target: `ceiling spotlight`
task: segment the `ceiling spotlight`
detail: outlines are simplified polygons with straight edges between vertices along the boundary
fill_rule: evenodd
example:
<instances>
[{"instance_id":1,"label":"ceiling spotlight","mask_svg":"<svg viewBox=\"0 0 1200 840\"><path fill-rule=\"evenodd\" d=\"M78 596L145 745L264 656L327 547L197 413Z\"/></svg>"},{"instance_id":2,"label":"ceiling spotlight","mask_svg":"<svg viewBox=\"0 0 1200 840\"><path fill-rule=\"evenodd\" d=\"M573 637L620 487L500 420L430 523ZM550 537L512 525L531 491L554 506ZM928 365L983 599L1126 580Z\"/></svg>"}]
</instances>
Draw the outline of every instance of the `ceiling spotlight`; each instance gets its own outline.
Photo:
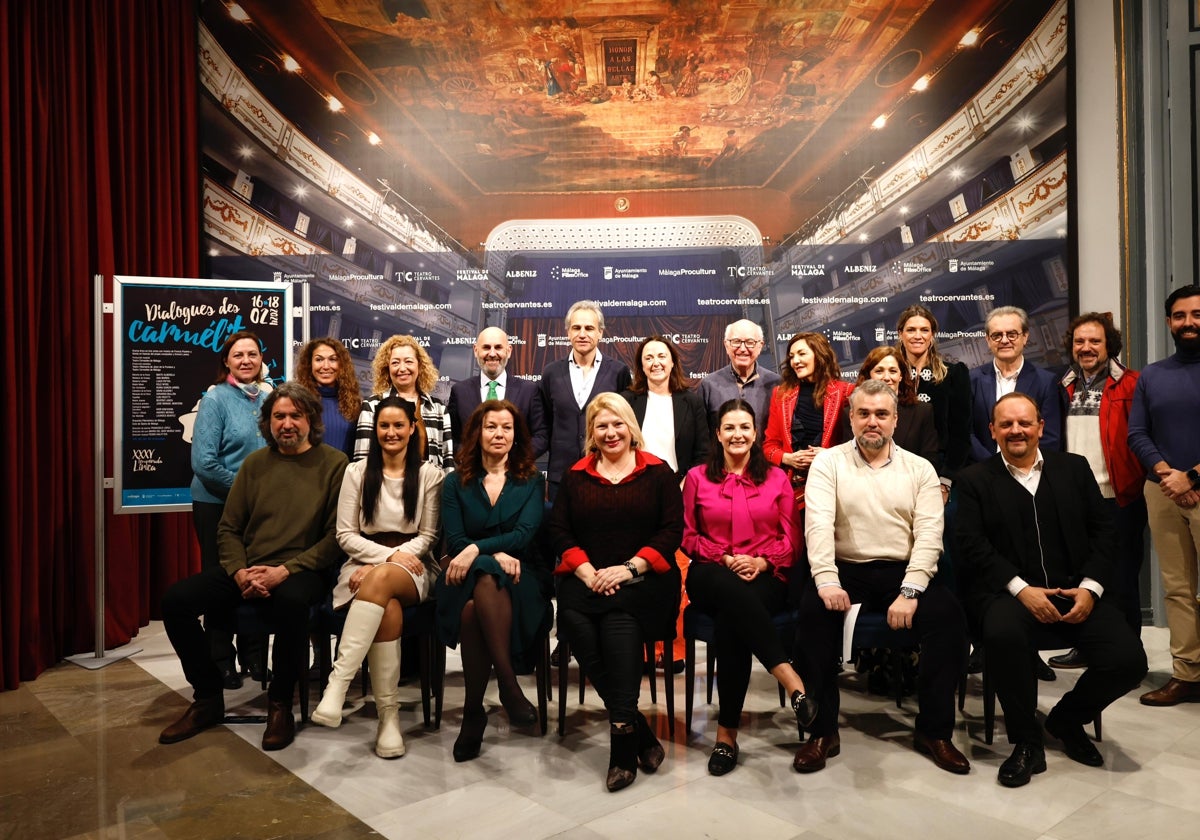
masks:
<instances>
[{"instance_id":1,"label":"ceiling spotlight","mask_svg":"<svg viewBox=\"0 0 1200 840\"><path fill-rule=\"evenodd\" d=\"M329 110L336 113L342 111L344 106L336 97L329 95L327 99Z\"/></svg>"},{"instance_id":2,"label":"ceiling spotlight","mask_svg":"<svg viewBox=\"0 0 1200 840\"><path fill-rule=\"evenodd\" d=\"M930 83L930 75L924 75L915 81L912 86L912 91L919 92L926 90Z\"/></svg>"},{"instance_id":3,"label":"ceiling spotlight","mask_svg":"<svg viewBox=\"0 0 1200 840\"><path fill-rule=\"evenodd\" d=\"M300 64L292 57L290 55L284 54L282 58L284 68L289 72L295 73L301 70Z\"/></svg>"},{"instance_id":4,"label":"ceiling spotlight","mask_svg":"<svg viewBox=\"0 0 1200 840\"><path fill-rule=\"evenodd\" d=\"M877 130L881 129L886 126L887 122L887 115L880 115L871 123L871 127Z\"/></svg>"},{"instance_id":5,"label":"ceiling spotlight","mask_svg":"<svg viewBox=\"0 0 1200 840\"><path fill-rule=\"evenodd\" d=\"M253 157L254 153L254 149L248 145L242 145L237 148L236 153L242 160L247 160Z\"/></svg>"},{"instance_id":6,"label":"ceiling spotlight","mask_svg":"<svg viewBox=\"0 0 1200 840\"><path fill-rule=\"evenodd\" d=\"M374 132L372 131L368 133L367 138L369 142L372 146L379 146L382 142L381 138Z\"/></svg>"},{"instance_id":7,"label":"ceiling spotlight","mask_svg":"<svg viewBox=\"0 0 1200 840\"><path fill-rule=\"evenodd\" d=\"M299 184L294 188L293 193L294 197L298 199L303 199L307 197L308 189L306 185Z\"/></svg>"},{"instance_id":8,"label":"ceiling spotlight","mask_svg":"<svg viewBox=\"0 0 1200 840\"><path fill-rule=\"evenodd\" d=\"M386 251L393 254L396 250L396 245L389 243L386 247Z\"/></svg>"},{"instance_id":9,"label":"ceiling spotlight","mask_svg":"<svg viewBox=\"0 0 1200 840\"><path fill-rule=\"evenodd\" d=\"M1027 133L1033 130L1036 125L1036 119L1031 114L1025 113L1018 116L1015 123L1017 128L1023 133Z\"/></svg>"},{"instance_id":10,"label":"ceiling spotlight","mask_svg":"<svg viewBox=\"0 0 1200 840\"><path fill-rule=\"evenodd\" d=\"M900 213L906 215L910 212L910 207L901 205L899 208Z\"/></svg>"},{"instance_id":11,"label":"ceiling spotlight","mask_svg":"<svg viewBox=\"0 0 1200 840\"><path fill-rule=\"evenodd\" d=\"M858 238L860 242L865 242L869 241L869 234L865 232L860 233Z\"/></svg>"},{"instance_id":12,"label":"ceiling spotlight","mask_svg":"<svg viewBox=\"0 0 1200 840\"><path fill-rule=\"evenodd\" d=\"M247 12L237 3L229 3L226 7L231 18L237 21L244 23L249 22L250 18Z\"/></svg>"},{"instance_id":13,"label":"ceiling spotlight","mask_svg":"<svg viewBox=\"0 0 1200 840\"><path fill-rule=\"evenodd\" d=\"M348 228L352 228L354 224L354 219L350 217L345 217L343 221L344 226Z\"/></svg>"},{"instance_id":14,"label":"ceiling spotlight","mask_svg":"<svg viewBox=\"0 0 1200 840\"><path fill-rule=\"evenodd\" d=\"M959 45L965 47L970 47L976 45L979 39L979 31L973 29L964 34L960 40Z\"/></svg>"},{"instance_id":15,"label":"ceiling spotlight","mask_svg":"<svg viewBox=\"0 0 1200 840\"><path fill-rule=\"evenodd\" d=\"M963 178L964 174L964 170L960 167L951 167L948 174L953 180L957 181Z\"/></svg>"}]
</instances>

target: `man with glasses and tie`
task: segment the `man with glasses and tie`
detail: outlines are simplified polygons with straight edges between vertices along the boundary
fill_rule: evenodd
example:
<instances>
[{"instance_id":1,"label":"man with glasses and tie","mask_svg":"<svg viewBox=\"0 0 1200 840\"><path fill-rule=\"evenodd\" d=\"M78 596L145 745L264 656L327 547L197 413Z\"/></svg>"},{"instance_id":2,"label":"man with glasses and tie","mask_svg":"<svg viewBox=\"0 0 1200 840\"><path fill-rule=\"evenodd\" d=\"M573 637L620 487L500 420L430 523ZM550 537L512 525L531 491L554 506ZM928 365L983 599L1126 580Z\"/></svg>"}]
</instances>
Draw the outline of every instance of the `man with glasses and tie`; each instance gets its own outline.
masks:
<instances>
[{"instance_id":1,"label":"man with glasses and tie","mask_svg":"<svg viewBox=\"0 0 1200 840\"><path fill-rule=\"evenodd\" d=\"M540 391L536 384L508 374L506 366L512 352L507 333L499 327L487 327L480 332L474 344L474 354L479 367L479 375L458 381L452 386L449 401L449 409L452 419L452 430L456 452L460 443L460 437L472 413L484 401L498 399L512 402L522 414L531 434L535 458L540 457L548 447L548 434Z\"/></svg>"},{"instance_id":2,"label":"man with glasses and tie","mask_svg":"<svg viewBox=\"0 0 1200 840\"><path fill-rule=\"evenodd\" d=\"M752 321L744 319L729 324L725 331L724 344L731 364L708 375L701 383L700 394L707 408L710 428L715 426L718 409L728 400L738 398L745 400L754 407L756 421L760 429L765 427L771 393L781 380L779 374L756 363L765 344L762 327Z\"/></svg>"},{"instance_id":3,"label":"man with glasses and tie","mask_svg":"<svg viewBox=\"0 0 1200 840\"><path fill-rule=\"evenodd\" d=\"M986 461L998 451L989 429L992 409L1001 396L1017 391L1027 395L1035 401L1045 422L1040 447L1044 451L1061 451L1063 399L1055 376L1049 371L1026 361L1023 354L1029 335L1028 315L1023 309L1012 306L1003 306L992 310L986 318L986 338L993 360L970 371L970 380L973 399L972 422L971 461L976 463Z\"/></svg>"}]
</instances>

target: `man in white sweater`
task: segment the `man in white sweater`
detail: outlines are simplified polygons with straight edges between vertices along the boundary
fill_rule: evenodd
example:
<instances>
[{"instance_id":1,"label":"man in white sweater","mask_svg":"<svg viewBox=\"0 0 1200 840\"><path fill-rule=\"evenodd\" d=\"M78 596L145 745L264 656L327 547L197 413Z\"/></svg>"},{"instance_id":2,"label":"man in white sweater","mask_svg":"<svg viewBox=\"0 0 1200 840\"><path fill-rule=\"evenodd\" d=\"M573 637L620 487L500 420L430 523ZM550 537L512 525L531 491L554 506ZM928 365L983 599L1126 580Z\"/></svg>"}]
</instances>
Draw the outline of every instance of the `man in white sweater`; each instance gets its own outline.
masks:
<instances>
[{"instance_id":1,"label":"man in white sweater","mask_svg":"<svg viewBox=\"0 0 1200 840\"><path fill-rule=\"evenodd\" d=\"M920 641L921 653L918 683L919 710L913 746L942 769L957 774L968 773L971 765L951 741L955 720L954 691L967 657L967 629L961 605L947 586L929 586L936 574L942 545L943 507L938 477L928 461L902 449L893 442L898 407L894 392L882 381L868 381L856 388L850 399L851 441L821 452L811 465L806 490L805 538L813 580L801 598L796 660L807 691L820 708L811 730L812 738L797 751L792 767L799 772L814 772L839 753L837 676L841 647L843 617L853 603L861 603L864 610L885 611L892 629L910 629Z\"/></svg>"}]
</instances>

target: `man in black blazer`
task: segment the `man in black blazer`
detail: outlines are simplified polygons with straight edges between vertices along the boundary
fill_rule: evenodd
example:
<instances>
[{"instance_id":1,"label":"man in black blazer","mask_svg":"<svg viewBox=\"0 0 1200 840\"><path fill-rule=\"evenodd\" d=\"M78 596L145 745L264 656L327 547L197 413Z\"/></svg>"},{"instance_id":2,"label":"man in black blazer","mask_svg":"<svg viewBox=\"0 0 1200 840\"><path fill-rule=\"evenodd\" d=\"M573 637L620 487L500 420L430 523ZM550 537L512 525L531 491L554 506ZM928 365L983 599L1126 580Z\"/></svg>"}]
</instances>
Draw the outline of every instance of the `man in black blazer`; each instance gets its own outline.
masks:
<instances>
[{"instance_id":1,"label":"man in black blazer","mask_svg":"<svg viewBox=\"0 0 1200 840\"><path fill-rule=\"evenodd\" d=\"M1073 454L1039 450L1045 424L1035 400L1019 391L1002 397L992 409L991 433L1001 452L959 473L956 559L970 587L965 602L979 623L987 668L1003 708L1007 735L1015 750L999 769L1000 784L1016 788L1046 769L1042 729L1036 721L1037 686L1032 653L1035 629L1044 624L1082 652L1091 665L1045 718L1045 732L1062 741L1068 758L1090 766L1100 766L1104 760L1083 730L1106 706L1136 686L1147 672L1147 659L1140 641L1125 621L1120 606L1104 596L1105 588L1114 584L1113 526L1086 458Z\"/></svg>"},{"instance_id":2,"label":"man in black blazer","mask_svg":"<svg viewBox=\"0 0 1200 840\"><path fill-rule=\"evenodd\" d=\"M991 310L985 321L986 339L994 360L970 370L970 381L973 401L972 418L971 462L981 462L990 458L997 451L989 430L992 407L1002 395L1016 391L1026 394L1035 401L1046 424L1040 448L1044 451L1058 451L1062 450L1063 400L1055 374L1026 360L1023 355L1029 336L1029 323L1027 313L1018 307L1004 306Z\"/></svg>"},{"instance_id":3,"label":"man in black blazer","mask_svg":"<svg viewBox=\"0 0 1200 840\"><path fill-rule=\"evenodd\" d=\"M479 375L455 383L451 389L449 402L455 451L459 448L462 433L471 414L486 399L503 399L513 403L523 415L531 435L535 459L546 451L548 444L548 431L539 388L536 384L508 374L506 366L511 354L511 347L506 332L498 327L487 327L478 334L473 350L479 367Z\"/></svg>"},{"instance_id":4,"label":"man in black blazer","mask_svg":"<svg viewBox=\"0 0 1200 840\"><path fill-rule=\"evenodd\" d=\"M585 412L588 404L595 396L605 392L619 393L629 387L632 377L627 366L618 359L604 357L598 348L604 333L604 318L598 302L582 299L571 306L565 318L565 326L572 349L568 357L548 363L542 373L541 392L549 432L548 493L551 500L555 498L558 485L565 471L583 456Z\"/></svg>"}]
</instances>

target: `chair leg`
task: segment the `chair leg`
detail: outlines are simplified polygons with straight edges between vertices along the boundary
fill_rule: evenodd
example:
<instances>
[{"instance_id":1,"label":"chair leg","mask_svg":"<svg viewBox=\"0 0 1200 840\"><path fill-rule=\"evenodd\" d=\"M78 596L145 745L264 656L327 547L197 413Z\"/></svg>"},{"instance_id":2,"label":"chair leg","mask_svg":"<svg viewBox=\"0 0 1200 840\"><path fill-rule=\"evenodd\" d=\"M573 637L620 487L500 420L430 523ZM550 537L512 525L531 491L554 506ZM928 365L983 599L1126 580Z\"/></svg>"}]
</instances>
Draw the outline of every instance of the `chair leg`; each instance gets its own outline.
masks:
<instances>
[{"instance_id":1,"label":"chair leg","mask_svg":"<svg viewBox=\"0 0 1200 840\"><path fill-rule=\"evenodd\" d=\"M649 640L645 646L645 656L650 665L650 676L649 683L651 699L651 703L657 703L657 695L656 686L657 682L656 671L655 642ZM664 665L665 663L665 653L664 651ZM664 675L666 672L666 668L664 668Z\"/></svg>"},{"instance_id":2,"label":"chair leg","mask_svg":"<svg viewBox=\"0 0 1200 840\"><path fill-rule=\"evenodd\" d=\"M711 705L713 701L713 694L715 677L714 650L714 645L710 642L706 642L706 704Z\"/></svg>"},{"instance_id":3,"label":"chair leg","mask_svg":"<svg viewBox=\"0 0 1200 840\"><path fill-rule=\"evenodd\" d=\"M674 684L675 676L673 666L673 660L666 660L666 646L671 643L664 641L664 690L668 719L668 730L669 736L673 741L675 730L675 707Z\"/></svg>"},{"instance_id":4,"label":"chair leg","mask_svg":"<svg viewBox=\"0 0 1200 840\"><path fill-rule=\"evenodd\" d=\"M565 734L566 704L568 685L568 674L570 657L569 642L559 639L559 669L558 734L561 738ZM579 676L582 682L582 675Z\"/></svg>"},{"instance_id":5,"label":"chair leg","mask_svg":"<svg viewBox=\"0 0 1200 840\"><path fill-rule=\"evenodd\" d=\"M303 727L309 719L310 691L309 664L310 666L309 645L305 644L301 646L299 656L300 658L297 685L300 701L300 720L297 728Z\"/></svg>"},{"instance_id":6,"label":"chair leg","mask_svg":"<svg viewBox=\"0 0 1200 840\"><path fill-rule=\"evenodd\" d=\"M544 638L541 653L535 671L538 700L539 726L540 735L544 736L548 730L548 700L550 681L550 644L548 633Z\"/></svg>"},{"instance_id":7,"label":"chair leg","mask_svg":"<svg viewBox=\"0 0 1200 840\"><path fill-rule=\"evenodd\" d=\"M983 659L982 680L983 706L985 733L985 744L992 745L994 735L995 713L995 694L985 658Z\"/></svg>"},{"instance_id":8,"label":"chair leg","mask_svg":"<svg viewBox=\"0 0 1200 840\"><path fill-rule=\"evenodd\" d=\"M1098 742L1102 741L1102 719L1100 714L1098 713L1095 718L1094 722L1095 740Z\"/></svg>"},{"instance_id":9,"label":"chair leg","mask_svg":"<svg viewBox=\"0 0 1200 840\"><path fill-rule=\"evenodd\" d=\"M431 707L433 659L436 655L433 650L433 643L432 634L423 634L419 641L419 670L423 723L426 729L431 729L432 713Z\"/></svg>"},{"instance_id":10,"label":"chair leg","mask_svg":"<svg viewBox=\"0 0 1200 840\"><path fill-rule=\"evenodd\" d=\"M446 664L446 648L438 642L436 636L431 633L431 639L434 646L435 657L433 674L434 716L433 730L439 730L442 717Z\"/></svg>"},{"instance_id":11,"label":"chair leg","mask_svg":"<svg viewBox=\"0 0 1200 840\"><path fill-rule=\"evenodd\" d=\"M694 696L695 646L695 637L688 636L685 640L686 647L685 656L685 724L690 737L693 716Z\"/></svg>"}]
</instances>

